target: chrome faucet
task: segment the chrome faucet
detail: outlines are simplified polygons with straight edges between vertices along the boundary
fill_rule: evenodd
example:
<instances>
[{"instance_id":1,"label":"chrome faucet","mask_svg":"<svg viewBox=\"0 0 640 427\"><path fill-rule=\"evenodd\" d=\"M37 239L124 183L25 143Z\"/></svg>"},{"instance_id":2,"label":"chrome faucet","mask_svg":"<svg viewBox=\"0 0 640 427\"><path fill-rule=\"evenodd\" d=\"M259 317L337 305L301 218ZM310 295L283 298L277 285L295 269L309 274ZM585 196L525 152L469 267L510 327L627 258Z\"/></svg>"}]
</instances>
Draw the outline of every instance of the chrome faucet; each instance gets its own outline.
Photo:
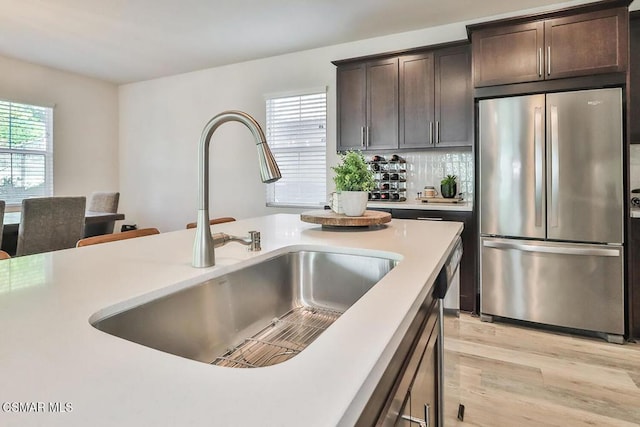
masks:
<instances>
[{"instance_id":1,"label":"chrome faucet","mask_svg":"<svg viewBox=\"0 0 640 427\"><path fill-rule=\"evenodd\" d=\"M194 244L192 265L197 268L215 266L214 247L223 245L229 241L239 241L250 246L250 250L259 250L260 244L259 232L257 236L257 247L255 243L255 237L252 233L249 241L239 238L232 237L221 242L218 237L214 243L214 238L211 233L209 221L209 147L212 136L218 127L224 123L231 121L236 121L245 125L252 133L256 141L259 165L262 181L266 183L273 183L282 177L274 157L269 148L262 130L256 120L246 113L239 111L225 111L213 117L206 125L202 133L199 145L198 158L198 206L196 236Z\"/></svg>"}]
</instances>

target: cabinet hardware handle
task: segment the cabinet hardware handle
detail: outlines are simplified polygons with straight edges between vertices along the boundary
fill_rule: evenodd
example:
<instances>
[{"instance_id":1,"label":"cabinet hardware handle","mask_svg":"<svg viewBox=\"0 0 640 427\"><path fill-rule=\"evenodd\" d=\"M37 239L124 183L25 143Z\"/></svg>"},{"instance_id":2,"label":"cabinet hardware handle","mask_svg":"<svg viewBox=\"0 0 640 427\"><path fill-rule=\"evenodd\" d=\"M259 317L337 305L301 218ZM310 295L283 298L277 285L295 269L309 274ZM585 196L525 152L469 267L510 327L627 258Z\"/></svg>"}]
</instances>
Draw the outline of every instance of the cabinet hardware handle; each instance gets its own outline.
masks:
<instances>
[{"instance_id":1,"label":"cabinet hardware handle","mask_svg":"<svg viewBox=\"0 0 640 427\"><path fill-rule=\"evenodd\" d=\"M438 144L440 143L440 126L439 121L436 121L435 134L435 143Z\"/></svg>"},{"instance_id":2,"label":"cabinet hardware handle","mask_svg":"<svg viewBox=\"0 0 640 427\"><path fill-rule=\"evenodd\" d=\"M542 77L543 73L543 69L542 52L542 48L539 48L538 51L538 65L539 77Z\"/></svg>"},{"instance_id":3,"label":"cabinet hardware handle","mask_svg":"<svg viewBox=\"0 0 640 427\"><path fill-rule=\"evenodd\" d=\"M370 143L370 128L368 125L366 128L366 146L369 147Z\"/></svg>"},{"instance_id":4,"label":"cabinet hardware handle","mask_svg":"<svg viewBox=\"0 0 640 427\"><path fill-rule=\"evenodd\" d=\"M429 122L429 143L431 146L434 142L433 127L433 122Z\"/></svg>"},{"instance_id":5,"label":"cabinet hardware handle","mask_svg":"<svg viewBox=\"0 0 640 427\"><path fill-rule=\"evenodd\" d=\"M425 427L429 427L430 423L430 405L428 404L424 404L424 413Z\"/></svg>"},{"instance_id":6,"label":"cabinet hardware handle","mask_svg":"<svg viewBox=\"0 0 640 427\"><path fill-rule=\"evenodd\" d=\"M550 44L547 48L547 72L550 77L551 74L551 48Z\"/></svg>"},{"instance_id":7,"label":"cabinet hardware handle","mask_svg":"<svg viewBox=\"0 0 640 427\"><path fill-rule=\"evenodd\" d=\"M363 125L361 128L361 145L364 149L365 145L365 128Z\"/></svg>"},{"instance_id":8,"label":"cabinet hardware handle","mask_svg":"<svg viewBox=\"0 0 640 427\"><path fill-rule=\"evenodd\" d=\"M429 427L428 422L420 418L407 415L402 415L401 418L412 423L418 424L421 427Z\"/></svg>"},{"instance_id":9,"label":"cabinet hardware handle","mask_svg":"<svg viewBox=\"0 0 640 427\"><path fill-rule=\"evenodd\" d=\"M443 218L439 217L418 217L415 219L419 220L434 221L443 221Z\"/></svg>"}]
</instances>

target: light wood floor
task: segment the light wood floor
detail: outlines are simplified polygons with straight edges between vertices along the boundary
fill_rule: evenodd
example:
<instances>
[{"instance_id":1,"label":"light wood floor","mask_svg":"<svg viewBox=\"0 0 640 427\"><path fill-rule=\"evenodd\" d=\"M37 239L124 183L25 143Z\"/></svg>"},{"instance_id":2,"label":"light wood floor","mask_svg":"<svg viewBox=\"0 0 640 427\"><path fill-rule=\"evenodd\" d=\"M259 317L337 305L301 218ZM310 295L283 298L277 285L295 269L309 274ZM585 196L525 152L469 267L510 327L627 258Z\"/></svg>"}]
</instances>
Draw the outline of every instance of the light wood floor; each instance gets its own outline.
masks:
<instances>
[{"instance_id":1,"label":"light wood floor","mask_svg":"<svg viewBox=\"0 0 640 427\"><path fill-rule=\"evenodd\" d=\"M585 426L611 427L640 426L640 344L617 345L598 339L580 337L502 323L485 323L467 314L461 314L459 318L446 316L445 339L446 379L445 426L519 427L536 426ZM464 423L456 420L458 402L465 404Z\"/></svg>"}]
</instances>

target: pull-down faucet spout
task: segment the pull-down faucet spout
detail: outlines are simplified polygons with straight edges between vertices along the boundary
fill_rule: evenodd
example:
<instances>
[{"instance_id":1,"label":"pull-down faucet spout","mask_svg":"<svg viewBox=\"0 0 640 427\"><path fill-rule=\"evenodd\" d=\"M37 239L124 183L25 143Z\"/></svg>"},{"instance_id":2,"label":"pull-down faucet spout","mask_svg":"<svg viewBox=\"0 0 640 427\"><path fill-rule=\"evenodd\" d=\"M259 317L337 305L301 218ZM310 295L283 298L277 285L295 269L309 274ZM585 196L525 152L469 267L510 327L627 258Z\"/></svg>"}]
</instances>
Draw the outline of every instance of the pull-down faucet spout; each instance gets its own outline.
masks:
<instances>
[{"instance_id":1,"label":"pull-down faucet spout","mask_svg":"<svg viewBox=\"0 0 640 427\"><path fill-rule=\"evenodd\" d=\"M281 178L280 170L268 146L263 132L256 120L246 113L239 111L225 111L213 117L207 124L202 133L199 145L198 158L198 206L196 236L194 245L192 266L197 267L209 267L215 265L214 243L209 224L209 148L212 136L218 127L224 123L231 121L236 121L245 125L252 133L256 141L259 165L262 181L266 183L272 183Z\"/></svg>"}]
</instances>

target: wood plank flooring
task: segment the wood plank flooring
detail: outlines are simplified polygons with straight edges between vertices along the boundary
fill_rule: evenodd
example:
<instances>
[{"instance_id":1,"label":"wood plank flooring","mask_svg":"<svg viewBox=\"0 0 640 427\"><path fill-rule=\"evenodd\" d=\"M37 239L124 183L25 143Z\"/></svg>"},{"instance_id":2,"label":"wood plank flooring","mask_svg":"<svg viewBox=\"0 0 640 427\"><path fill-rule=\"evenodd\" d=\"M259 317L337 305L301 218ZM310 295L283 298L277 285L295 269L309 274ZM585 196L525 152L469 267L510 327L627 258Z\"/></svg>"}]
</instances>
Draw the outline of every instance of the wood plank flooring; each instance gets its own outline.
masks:
<instances>
[{"instance_id":1,"label":"wood plank flooring","mask_svg":"<svg viewBox=\"0 0 640 427\"><path fill-rule=\"evenodd\" d=\"M630 343L622 345L608 343L602 339L582 337L503 323L485 323L467 314L461 314L459 318L445 315L445 426L519 427L540 426L584 426L613 427L640 426L640 344ZM458 402L465 405L464 422L456 420Z\"/></svg>"}]
</instances>

